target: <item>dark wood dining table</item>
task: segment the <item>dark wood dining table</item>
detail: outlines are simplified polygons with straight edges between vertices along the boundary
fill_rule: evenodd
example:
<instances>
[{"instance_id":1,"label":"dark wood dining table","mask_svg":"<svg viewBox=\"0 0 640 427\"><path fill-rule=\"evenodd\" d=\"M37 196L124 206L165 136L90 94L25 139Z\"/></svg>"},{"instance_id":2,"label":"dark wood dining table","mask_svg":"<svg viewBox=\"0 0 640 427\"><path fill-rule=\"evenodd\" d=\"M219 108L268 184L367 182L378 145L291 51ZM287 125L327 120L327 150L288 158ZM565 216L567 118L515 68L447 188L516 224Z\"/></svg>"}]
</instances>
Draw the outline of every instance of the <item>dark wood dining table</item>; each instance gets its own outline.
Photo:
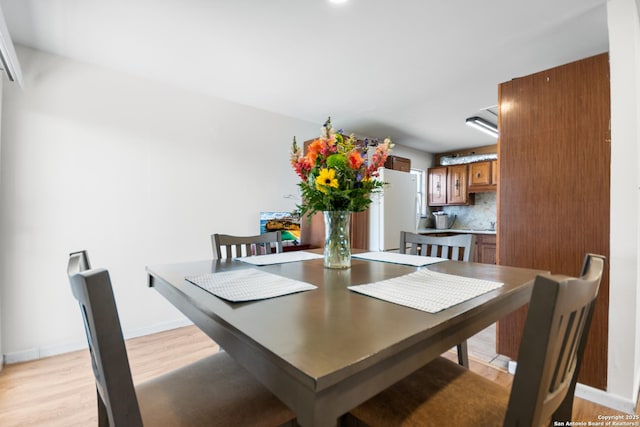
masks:
<instances>
[{"instance_id":1,"label":"dark wood dining table","mask_svg":"<svg viewBox=\"0 0 640 427\"><path fill-rule=\"evenodd\" d=\"M351 291L346 286L376 282L416 271L418 267L353 258L351 269L341 270L324 269L322 259L294 262L258 267L238 261L210 260L147 267L149 285L153 287L295 412L300 426L335 426L343 414L427 363L457 344L477 333L529 301L534 277L542 271L468 262L446 261L423 267L433 271L505 283L500 288L433 314L380 300ZM317 289L264 300L236 303L226 301L187 281L184 277L243 268L253 268L316 285Z\"/></svg>"}]
</instances>

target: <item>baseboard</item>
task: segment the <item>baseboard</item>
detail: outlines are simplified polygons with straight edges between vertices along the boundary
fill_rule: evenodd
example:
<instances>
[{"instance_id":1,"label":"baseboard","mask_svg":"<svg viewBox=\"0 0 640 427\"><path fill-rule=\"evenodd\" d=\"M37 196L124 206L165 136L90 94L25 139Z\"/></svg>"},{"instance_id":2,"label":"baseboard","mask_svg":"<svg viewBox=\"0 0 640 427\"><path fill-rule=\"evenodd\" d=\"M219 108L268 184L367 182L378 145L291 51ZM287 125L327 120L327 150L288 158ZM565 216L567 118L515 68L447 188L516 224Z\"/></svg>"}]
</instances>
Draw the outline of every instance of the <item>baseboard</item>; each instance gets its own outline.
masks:
<instances>
[{"instance_id":1,"label":"baseboard","mask_svg":"<svg viewBox=\"0 0 640 427\"><path fill-rule=\"evenodd\" d=\"M631 414L635 414L636 403L631 400L623 398L624 397L614 395L605 391L598 389L579 383L576 385L575 396L596 403L600 405L626 413Z\"/></svg>"},{"instance_id":2,"label":"baseboard","mask_svg":"<svg viewBox=\"0 0 640 427\"><path fill-rule=\"evenodd\" d=\"M125 339L129 339L174 329L187 326L194 325L188 318L184 318L166 322L164 322L147 327L131 331L125 331L123 335Z\"/></svg>"},{"instance_id":3,"label":"baseboard","mask_svg":"<svg viewBox=\"0 0 640 427\"><path fill-rule=\"evenodd\" d=\"M630 414L635 414L636 402L619 396L614 395L605 391L598 389L579 383L576 384L575 396L609 408ZM514 375L517 368L517 361L508 361L508 372L513 375Z\"/></svg>"},{"instance_id":4,"label":"baseboard","mask_svg":"<svg viewBox=\"0 0 640 427\"><path fill-rule=\"evenodd\" d=\"M4 354L2 359L4 364L10 364L30 361L75 351L82 350L87 348L87 343L84 341L35 348L22 351ZM192 322L185 318L172 321L159 323L151 326L130 331L125 331L123 335L125 339L129 339L152 334L182 327L192 325Z\"/></svg>"}]
</instances>

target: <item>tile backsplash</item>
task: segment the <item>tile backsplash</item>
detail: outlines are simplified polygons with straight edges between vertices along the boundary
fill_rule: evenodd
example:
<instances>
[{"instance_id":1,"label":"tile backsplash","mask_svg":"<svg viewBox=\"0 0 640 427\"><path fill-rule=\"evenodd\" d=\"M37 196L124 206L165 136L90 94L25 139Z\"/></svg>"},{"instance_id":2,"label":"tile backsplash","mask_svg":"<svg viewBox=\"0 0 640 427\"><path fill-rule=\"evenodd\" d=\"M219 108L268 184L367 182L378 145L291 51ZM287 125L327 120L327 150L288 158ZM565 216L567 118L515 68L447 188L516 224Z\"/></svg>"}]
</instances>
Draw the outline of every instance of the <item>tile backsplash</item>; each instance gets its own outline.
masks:
<instances>
[{"instance_id":1,"label":"tile backsplash","mask_svg":"<svg viewBox=\"0 0 640 427\"><path fill-rule=\"evenodd\" d=\"M449 206L443 207L443 211L451 215L456 215L456 221L452 228L477 229L477 230L490 229L492 224L496 225L497 211L497 192L484 192L475 194L475 204L467 206Z\"/></svg>"}]
</instances>

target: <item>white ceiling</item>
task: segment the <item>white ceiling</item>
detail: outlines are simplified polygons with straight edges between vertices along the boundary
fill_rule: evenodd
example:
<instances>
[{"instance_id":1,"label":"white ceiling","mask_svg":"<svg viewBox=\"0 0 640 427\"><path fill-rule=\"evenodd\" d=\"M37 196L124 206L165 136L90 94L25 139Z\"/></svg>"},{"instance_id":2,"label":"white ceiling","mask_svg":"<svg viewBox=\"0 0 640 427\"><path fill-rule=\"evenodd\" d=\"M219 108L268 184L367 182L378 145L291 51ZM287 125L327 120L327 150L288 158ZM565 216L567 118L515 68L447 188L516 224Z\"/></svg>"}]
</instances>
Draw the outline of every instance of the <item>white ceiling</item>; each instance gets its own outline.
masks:
<instances>
[{"instance_id":1,"label":"white ceiling","mask_svg":"<svg viewBox=\"0 0 640 427\"><path fill-rule=\"evenodd\" d=\"M439 0L351 0L340 6L321 0L0 0L14 43L103 66L281 114L321 124L329 114L335 126L370 137L391 137L394 142L432 152L496 143L494 139L464 125L465 118L496 104L498 83L608 50L606 0Z\"/></svg>"}]
</instances>

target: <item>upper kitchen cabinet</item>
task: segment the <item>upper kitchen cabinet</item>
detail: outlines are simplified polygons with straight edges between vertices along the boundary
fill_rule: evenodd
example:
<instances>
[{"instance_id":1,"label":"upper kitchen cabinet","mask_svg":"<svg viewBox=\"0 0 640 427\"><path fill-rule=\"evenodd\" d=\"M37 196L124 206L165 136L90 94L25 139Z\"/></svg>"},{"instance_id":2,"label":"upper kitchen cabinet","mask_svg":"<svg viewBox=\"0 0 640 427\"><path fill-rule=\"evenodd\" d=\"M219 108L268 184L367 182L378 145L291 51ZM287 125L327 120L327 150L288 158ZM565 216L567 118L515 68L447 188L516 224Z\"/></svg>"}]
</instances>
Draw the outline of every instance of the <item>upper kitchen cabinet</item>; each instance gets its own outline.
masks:
<instances>
[{"instance_id":1,"label":"upper kitchen cabinet","mask_svg":"<svg viewBox=\"0 0 640 427\"><path fill-rule=\"evenodd\" d=\"M609 59L606 53L499 84L498 92L499 106L499 159L500 189L498 196L498 263L502 265L541 269L579 277L585 254L591 252L609 257L610 191L610 100ZM609 281L608 267L603 275L580 371L579 382L603 390L607 389ZM524 308L507 316L498 323L498 353L517 359L526 312Z\"/></svg>"},{"instance_id":2,"label":"upper kitchen cabinet","mask_svg":"<svg viewBox=\"0 0 640 427\"><path fill-rule=\"evenodd\" d=\"M467 187L467 164L446 166L437 167L428 169L428 206L467 205L473 203L473 197L468 194Z\"/></svg>"},{"instance_id":3,"label":"upper kitchen cabinet","mask_svg":"<svg viewBox=\"0 0 640 427\"><path fill-rule=\"evenodd\" d=\"M469 183L468 192L477 192L496 191L497 185L497 161L486 161L470 163L468 167L469 179Z\"/></svg>"},{"instance_id":4,"label":"upper kitchen cabinet","mask_svg":"<svg viewBox=\"0 0 640 427\"><path fill-rule=\"evenodd\" d=\"M410 172L411 166L411 160L407 158L401 157L394 155L390 155L387 159L384 166L385 168L390 169L397 170L405 172Z\"/></svg>"},{"instance_id":5,"label":"upper kitchen cabinet","mask_svg":"<svg viewBox=\"0 0 640 427\"><path fill-rule=\"evenodd\" d=\"M449 205L461 205L468 204L467 181L467 165L457 165L455 166L449 166L447 172L447 200Z\"/></svg>"},{"instance_id":6,"label":"upper kitchen cabinet","mask_svg":"<svg viewBox=\"0 0 640 427\"><path fill-rule=\"evenodd\" d=\"M443 166L429 169L428 172L428 206L443 206L447 204L447 167Z\"/></svg>"},{"instance_id":7,"label":"upper kitchen cabinet","mask_svg":"<svg viewBox=\"0 0 640 427\"><path fill-rule=\"evenodd\" d=\"M434 156L435 163L441 165L429 169L428 176L428 206L463 205L474 204L474 193L496 191L498 179L497 144L436 154Z\"/></svg>"}]
</instances>

